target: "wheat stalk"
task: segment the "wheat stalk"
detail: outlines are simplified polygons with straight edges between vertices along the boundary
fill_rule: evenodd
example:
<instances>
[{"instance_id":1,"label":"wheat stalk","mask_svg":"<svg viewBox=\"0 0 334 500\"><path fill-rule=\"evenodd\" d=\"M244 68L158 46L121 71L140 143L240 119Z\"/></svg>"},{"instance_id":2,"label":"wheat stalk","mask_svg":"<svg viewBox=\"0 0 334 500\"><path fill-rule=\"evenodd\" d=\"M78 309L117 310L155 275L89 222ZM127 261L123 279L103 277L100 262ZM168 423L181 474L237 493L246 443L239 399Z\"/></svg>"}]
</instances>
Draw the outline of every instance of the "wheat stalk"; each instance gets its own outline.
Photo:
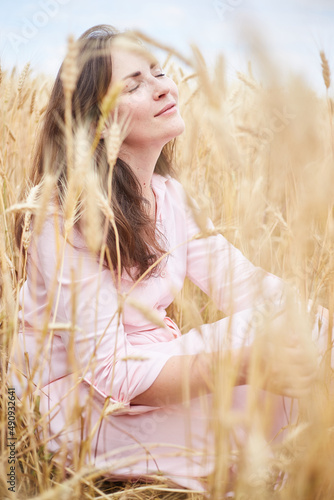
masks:
<instances>
[{"instance_id":1,"label":"wheat stalk","mask_svg":"<svg viewBox=\"0 0 334 500\"><path fill-rule=\"evenodd\" d=\"M32 234L30 225L31 223L32 212L28 209L25 214L23 227L22 238L22 242L23 248L27 251L29 247L31 239ZM32 187L30 190L26 201L28 205L33 205L35 202L39 193L40 188L40 184L37 185Z\"/></svg>"},{"instance_id":2,"label":"wheat stalk","mask_svg":"<svg viewBox=\"0 0 334 500\"><path fill-rule=\"evenodd\" d=\"M139 30L133 30L130 32L135 38L137 37L141 39L145 42L149 43L149 44L161 49L165 52L169 53L177 57L180 61L184 62L187 66L191 67L193 65L191 60L187 58L173 47L170 46L162 43L151 37Z\"/></svg>"},{"instance_id":3,"label":"wheat stalk","mask_svg":"<svg viewBox=\"0 0 334 500\"><path fill-rule=\"evenodd\" d=\"M28 75L30 68L30 63L27 63L24 67L21 74L20 75L19 79L17 93L18 91L18 108L21 108L24 102L24 100L22 96L22 93L26 79Z\"/></svg>"},{"instance_id":4,"label":"wheat stalk","mask_svg":"<svg viewBox=\"0 0 334 500\"><path fill-rule=\"evenodd\" d=\"M35 105L36 99L37 90L35 89L34 89L31 96L30 107L30 111L29 111L31 115L32 115L35 109Z\"/></svg>"},{"instance_id":5,"label":"wheat stalk","mask_svg":"<svg viewBox=\"0 0 334 500\"><path fill-rule=\"evenodd\" d=\"M75 89L77 80L79 75L78 62L79 47L73 36L68 36L68 44L67 53L63 63L61 75L61 79L63 84L64 92L65 96L72 96Z\"/></svg>"},{"instance_id":6,"label":"wheat stalk","mask_svg":"<svg viewBox=\"0 0 334 500\"><path fill-rule=\"evenodd\" d=\"M124 82L115 82L110 85L107 92L102 101L100 105L100 110L101 114L98 122L94 139L92 146L92 152L94 152L101 138L101 134L104 129L112 111L116 106L118 98L124 88Z\"/></svg>"},{"instance_id":7,"label":"wheat stalk","mask_svg":"<svg viewBox=\"0 0 334 500\"><path fill-rule=\"evenodd\" d=\"M38 209L37 213L35 217L34 226L34 234L39 235L42 229L45 220L49 213L51 201L54 195L56 184L56 178L54 175L47 173L41 183L41 188L40 192Z\"/></svg>"},{"instance_id":8,"label":"wheat stalk","mask_svg":"<svg viewBox=\"0 0 334 500\"><path fill-rule=\"evenodd\" d=\"M95 255L101 248L103 234L101 216L101 212L96 201L99 195L100 190L99 179L92 168L85 176L84 199L83 204L84 208L83 217L83 233L88 247Z\"/></svg>"},{"instance_id":9,"label":"wheat stalk","mask_svg":"<svg viewBox=\"0 0 334 500\"><path fill-rule=\"evenodd\" d=\"M89 171L92 167L92 161L91 140L87 129L84 124L79 124L75 133L73 141L73 159L72 172L67 181L67 183L64 187L65 196L63 204L64 208L65 222L66 231L70 230L80 216L80 197L84 189L86 182L86 178Z\"/></svg>"},{"instance_id":10,"label":"wheat stalk","mask_svg":"<svg viewBox=\"0 0 334 500\"><path fill-rule=\"evenodd\" d=\"M61 78L63 85L65 101L65 136L66 144L67 172L68 179L71 178L73 167L73 146L72 123L72 96L76 86L76 82L79 76L78 59L79 48L72 35L68 37L68 50L62 67Z\"/></svg>"},{"instance_id":11,"label":"wheat stalk","mask_svg":"<svg viewBox=\"0 0 334 500\"><path fill-rule=\"evenodd\" d=\"M329 64L325 54L324 51L320 51L321 62L323 79L327 90L329 89L331 81L331 76Z\"/></svg>"}]
</instances>

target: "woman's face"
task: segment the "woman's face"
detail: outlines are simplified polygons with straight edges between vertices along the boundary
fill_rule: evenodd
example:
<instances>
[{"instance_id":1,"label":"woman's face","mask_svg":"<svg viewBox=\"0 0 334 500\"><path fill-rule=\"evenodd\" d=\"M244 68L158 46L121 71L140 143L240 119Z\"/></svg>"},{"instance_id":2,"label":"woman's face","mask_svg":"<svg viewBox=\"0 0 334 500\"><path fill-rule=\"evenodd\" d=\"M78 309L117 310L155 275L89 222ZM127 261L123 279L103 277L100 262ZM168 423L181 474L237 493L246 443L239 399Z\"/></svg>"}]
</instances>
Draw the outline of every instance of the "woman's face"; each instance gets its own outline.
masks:
<instances>
[{"instance_id":1,"label":"woman's face","mask_svg":"<svg viewBox=\"0 0 334 500\"><path fill-rule=\"evenodd\" d=\"M118 116L120 120L129 116L131 120L127 135L123 143L123 148L133 152L148 146L162 148L166 143L182 133L185 127L184 122L179 112L178 105L178 90L174 81L164 74L158 62L143 55L119 48L113 47L112 52L112 81L124 81L125 87L119 99Z\"/></svg>"}]
</instances>

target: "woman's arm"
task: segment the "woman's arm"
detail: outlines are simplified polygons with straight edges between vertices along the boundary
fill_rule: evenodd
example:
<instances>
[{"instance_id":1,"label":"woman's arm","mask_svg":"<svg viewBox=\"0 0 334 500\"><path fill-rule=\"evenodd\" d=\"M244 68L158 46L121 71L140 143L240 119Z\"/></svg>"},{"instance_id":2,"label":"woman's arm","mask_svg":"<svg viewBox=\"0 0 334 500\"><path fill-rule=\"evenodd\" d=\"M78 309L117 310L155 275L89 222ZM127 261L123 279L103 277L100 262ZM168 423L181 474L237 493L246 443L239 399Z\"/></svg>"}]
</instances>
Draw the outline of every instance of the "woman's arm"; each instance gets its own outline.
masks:
<instances>
[{"instance_id":1,"label":"woman's arm","mask_svg":"<svg viewBox=\"0 0 334 500\"><path fill-rule=\"evenodd\" d=\"M299 338L289 336L282 331L282 338L278 339L274 332L273 336L267 335L262 342L258 342L252 346L246 346L239 349L227 350L222 353L204 353L196 355L190 355L174 356L167 361L155 381L146 391L132 399L131 404L136 405L159 406L179 403L188 398L193 398L205 393L213 392L213 388L218 391L221 382L220 377L226 377L226 382L236 386L246 384L250 382L258 388L289 397L301 397L307 394L317 377L318 371L315 353L310 344L301 343ZM219 366L224 369L219 371Z\"/></svg>"},{"instance_id":2,"label":"woman's arm","mask_svg":"<svg viewBox=\"0 0 334 500\"><path fill-rule=\"evenodd\" d=\"M204 220L197 205L194 200L188 201L182 185L174 179L170 179L169 184L169 200L178 216L176 221L179 231L178 242L182 241L187 242L186 273L190 280L214 300L218 308L228 315L253 307L259 303L267 302L271 304L279 304L286 291L287 285L279 278L254 265L235 247L224 237L220 234L199 238L195 237L202 232L198 221L210 233L215 227L210 219Z\"/></svg>"},{"instance_id":3,"label":"woman's arm","mask_svg":"<svg viewBox=\"0 0 334 500\"><path fill-rule=\"evenodd\" d=\"M204 393L208 393L213 391L215 376L215 369L219 354L217 353L202 353L195 355L184 355L174 356L168 359L154 383L143 393L132 399L131 404L138 405L158 406L170 404L176 404L181 402L187 398L194 398ZM220 353L220 361L223 365L231 367L239 367L238 371L235 375L235 381L234 385L242 385L246 383L247 368L249 359L249 347L226 352L225 354ZM225 375L231 374L230 370L225 370Z\"/></svg>"}]
</instances>

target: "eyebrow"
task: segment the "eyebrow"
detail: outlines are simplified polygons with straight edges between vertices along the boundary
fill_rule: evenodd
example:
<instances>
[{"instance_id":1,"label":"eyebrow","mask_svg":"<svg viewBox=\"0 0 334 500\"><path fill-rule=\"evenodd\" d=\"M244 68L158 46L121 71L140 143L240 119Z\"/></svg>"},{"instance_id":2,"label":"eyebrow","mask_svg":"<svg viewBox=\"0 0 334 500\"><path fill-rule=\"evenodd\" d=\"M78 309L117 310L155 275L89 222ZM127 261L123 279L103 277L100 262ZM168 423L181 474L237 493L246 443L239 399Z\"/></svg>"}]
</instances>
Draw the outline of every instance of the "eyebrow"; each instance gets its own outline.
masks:
<instances>
[{"instance_id":1,"label":"eyebrow","mask_svg":"<svg viewBox=\"0 0 334 500\"><path fill-rule=\"evenodd\" d=\"M122 80L125 80L129 78L134 78L140 76L142 73L140 71L136 71L136 72L130 74L122 78ZM159 65L158 61L153 63L151 63L150 68L151 69L155 68L154 67Z\"/></svg>"}]
</instances>

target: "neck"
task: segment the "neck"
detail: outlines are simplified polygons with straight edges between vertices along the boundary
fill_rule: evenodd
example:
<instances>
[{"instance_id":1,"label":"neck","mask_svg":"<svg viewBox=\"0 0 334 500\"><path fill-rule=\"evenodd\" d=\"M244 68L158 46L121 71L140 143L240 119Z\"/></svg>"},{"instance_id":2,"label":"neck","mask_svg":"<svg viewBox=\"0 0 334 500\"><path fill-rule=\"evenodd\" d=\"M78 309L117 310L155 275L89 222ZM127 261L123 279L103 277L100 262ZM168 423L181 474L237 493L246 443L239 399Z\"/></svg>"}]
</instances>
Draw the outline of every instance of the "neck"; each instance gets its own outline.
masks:
<instances>
[{"instance_id":1,"label":"neck","mask_svg":"<svg viewBox=\"0 0 334 500\"><path fill-rule=\"evenodd\" d=\"M156 148L147 146L134 152L122 146L119 152L119 157L128 164L136 176L141 186L142 194L147 200L149 204L148 212L154 221L156 217L156 200L151 186L152 176L158 159L161 152L161 148Z\"/></svg>"},{"instance_id":2,"label":"neck","mask_svg":"<svg viewBox=\"0 0 334 500\"><path fill-rule=\"evenodd\" d=\"M131 150L125 148L121 148L119 155L130 167L136 176L141 186L143 196L151 203L152 199L151 182L154 169L161 152L161 148L144 147L146 148L138 150L138 148L134 154Z\"/></svg>"}]
</instances>

